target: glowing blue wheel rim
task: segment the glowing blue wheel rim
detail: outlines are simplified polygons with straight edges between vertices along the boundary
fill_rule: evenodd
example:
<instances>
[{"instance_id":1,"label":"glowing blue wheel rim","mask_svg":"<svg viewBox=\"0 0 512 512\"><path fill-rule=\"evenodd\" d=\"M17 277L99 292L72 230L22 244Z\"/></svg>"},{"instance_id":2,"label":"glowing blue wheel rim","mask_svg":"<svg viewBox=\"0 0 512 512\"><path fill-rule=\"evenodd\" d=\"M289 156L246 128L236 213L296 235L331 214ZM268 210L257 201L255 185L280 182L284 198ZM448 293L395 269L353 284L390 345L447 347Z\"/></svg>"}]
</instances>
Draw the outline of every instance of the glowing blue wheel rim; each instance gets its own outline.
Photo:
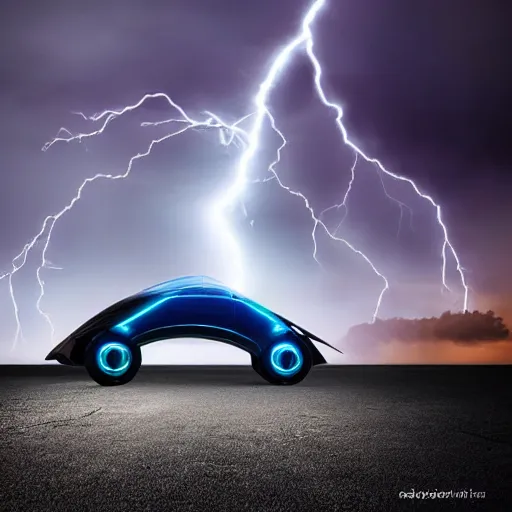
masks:
<instances>
[{"instance_id":1,"label":"glowing blue wheel rim","mask_svg":"<svg viewBox=\"0 0 512 512\"><path fill-rule=\"evenodd\" d=\"M299 348L298 348L293 344L288 342L284 342L278 344L272 348L270 355L270 363L274 371L281 376L290 377L299 372L303 365L303 356Z\"/></svg>"},{"instance_id":2,"label":"glowing blue wheel rim","mask_svg":"<svg viewBox=\"0 0 512 512\"><path fill-rule=\"evenodd\" d=\"M116 342L108 342L100 347L97 353L96 359L99 368L106 374L114 377L118 377L124 374L130 368L132 361L132 354L130 348L123 344Z\"/></svg>"}]
</instances>

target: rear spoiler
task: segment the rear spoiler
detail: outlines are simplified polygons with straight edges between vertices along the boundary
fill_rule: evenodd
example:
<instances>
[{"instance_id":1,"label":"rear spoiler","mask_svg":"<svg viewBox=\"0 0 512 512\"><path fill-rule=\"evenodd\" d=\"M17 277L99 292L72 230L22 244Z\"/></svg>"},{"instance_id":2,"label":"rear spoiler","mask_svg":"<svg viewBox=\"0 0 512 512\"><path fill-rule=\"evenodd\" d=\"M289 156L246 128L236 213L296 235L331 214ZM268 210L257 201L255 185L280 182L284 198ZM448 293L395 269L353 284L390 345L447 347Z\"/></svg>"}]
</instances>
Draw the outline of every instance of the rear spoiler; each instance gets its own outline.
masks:
<instances>
[{"instance_id":1,"label":"rear spoiler","mask_svg":"<svg viewBox=\"0 0 512 512\"><path fill-rule=\"evenodd\" d=\"M292 322L286 318L278 314L274 313L274 314L290 327L296 329L305 335L312 340L316 341L342 354L344 353L331 345L305 329Z\"/></svg>"}]
</instances>

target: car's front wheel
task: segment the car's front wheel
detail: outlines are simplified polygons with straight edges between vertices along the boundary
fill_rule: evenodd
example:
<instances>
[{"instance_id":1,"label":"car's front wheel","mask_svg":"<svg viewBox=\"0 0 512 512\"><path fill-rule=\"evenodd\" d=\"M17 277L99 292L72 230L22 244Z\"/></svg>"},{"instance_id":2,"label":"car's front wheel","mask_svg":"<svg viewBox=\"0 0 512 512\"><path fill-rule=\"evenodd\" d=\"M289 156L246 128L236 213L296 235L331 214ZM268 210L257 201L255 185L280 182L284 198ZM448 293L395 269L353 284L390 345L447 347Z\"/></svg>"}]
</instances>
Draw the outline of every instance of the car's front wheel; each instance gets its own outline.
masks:
<instances>
[{"instance_id":1,"label":"car's front wheel","mask_svg":"<svg viewBox=\"0 0 512 512\"><path fill-rule=\"evenodd\" d=\"M312 357L309 349L302 341L293 339L285 339L276 342L265 349L259 358L253 358L253 367L264 379L273 384L282 385L289 385L296 384L304 379L309 372L312 366Z\"/></svg>"},{"instance_id":2,"label":"car's front wheel","mask_svg":"<svg viewBox=\"0 0 512 512\"><path fill-rule=\"evenodd\" d=\"M132 380L138 371L141 365L141 354L140 347L125 340L114 336L107 335L96 339L89 343L86 349L84 361L85 367L91 378L101 385L106 386L122 385Z\"/></svg>"}]
</instances>

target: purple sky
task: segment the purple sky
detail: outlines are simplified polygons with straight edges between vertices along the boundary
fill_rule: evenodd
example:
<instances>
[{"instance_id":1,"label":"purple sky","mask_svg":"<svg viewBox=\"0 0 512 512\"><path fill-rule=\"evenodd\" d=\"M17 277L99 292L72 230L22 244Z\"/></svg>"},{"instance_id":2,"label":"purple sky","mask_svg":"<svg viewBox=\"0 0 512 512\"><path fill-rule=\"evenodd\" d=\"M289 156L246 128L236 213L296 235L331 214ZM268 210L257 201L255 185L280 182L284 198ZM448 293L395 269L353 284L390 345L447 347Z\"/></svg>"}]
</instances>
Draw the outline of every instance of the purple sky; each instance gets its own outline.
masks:
<instances>
[{"instance_id":1,"label":"purple sky","mask_svg":"<svg viewBox=\"0 0 512 512\"><path fill-rule=\"evenodd\" d=\"M43 219L66 205L83 179L98 172L121 173L134 152L144 151L152 137L164 131L139 127L140 121L155 121L175 115L161 100L150 101L139 112L115 121L103 135L81 144L55 145L46 153L40 149L63 125L73 131L88 131L92 127L71 111L89 114L135 102L146 92L164 91L196 117L207 108L233 121L253 110L252 99L277 50L293 36L310 1L229 2L225 0L110 0L89 2L46 0L35 3L5 0L0 8L0 106L3 114L0 123L0 274L10 268L10 261L39 230ZM313 29L328 93L345 107L345 121L354 141L393 170L414 179L444 206L444 215L471 286L470 309L492 307L507 314L510 302L511 207L510 90L509 60L511 7L503 1L331 1ZM230 282L230 261L208 219L208 201L232 180L241 149L219 147L215 133L193 132L158 146L151 157L137 163L128 181L93 183L77 206L57 224L48 258L63 270L44 270L47 292L43 307L55 321L57 340L109 303L150 284L185 274L204 273ZM370 320L381 284L366 264L342 246L318 234L320 268L312 258L311 220L302 203L271 182L250 186L245 197L248 219L238 210L230 218L242 244L250 287L245 292L336 344L350 325ZM400 209L384 195L376 169L360 164L349 206L349 215L340 233L367 253L389 279L391 288L383 303L380 316L429 316L461 307L461 288L451 259L448 275L453 294L441 294L440 253L442 237L431 207L406 187L386 179L386 190L413 210L405 210L398 235ZM315 98L311 66L303 54L298 54L272 95L272 109L289 142L278 171L287 185L308 195L316 212L341 201L349 181L353 154L341 142L331 113ZM14 283L27 340L17 353L44 355L50 348L48 327L33 306L39 292L35 275L40 250L35 250ZM0 283L0 359L9 349L16 328L6 279ZM255 178L264 178L278 141L269 137L266 150L259 152L250 171ZM245 360L245 354L222 347L219 362ZM331 226L342 217L342 210L326 218ZM188 357L182 343L178 357Z\"/></svg>"}]
</instances>

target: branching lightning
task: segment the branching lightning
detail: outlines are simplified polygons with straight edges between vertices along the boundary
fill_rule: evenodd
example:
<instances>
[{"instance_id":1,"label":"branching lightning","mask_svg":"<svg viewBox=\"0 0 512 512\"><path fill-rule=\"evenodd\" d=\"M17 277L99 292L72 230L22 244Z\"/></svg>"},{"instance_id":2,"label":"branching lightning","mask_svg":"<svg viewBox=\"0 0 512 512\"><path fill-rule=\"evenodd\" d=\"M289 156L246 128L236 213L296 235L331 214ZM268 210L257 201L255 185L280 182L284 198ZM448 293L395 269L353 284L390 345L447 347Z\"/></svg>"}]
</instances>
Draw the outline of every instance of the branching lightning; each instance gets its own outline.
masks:
<instances>
[{"instance_id":1,"label":"branching lightning","mask_svg":"<svg viewBox=\"0 0 512 512\"><path fill-rule=\"evenodd\" d=\"M50 326L53 341L54 327L48 314L41 309L41 302L45 293L45 289L41 274L42 268L49 268L46 256L56 222L76 204L82 197L82 193L87 185L95 181L102 179L118 180L127 178L130 174L135 161L149 155L154 146L172 137L182 134L191 129L208 128L214 128L227 131L232 134L227 139L224 131L220 131L220 140L222 145L228 145L236 141L240 141L245 144L243 137L245 133L237 125L248 117L247 116L230 125L223 122L220 117L211 115L203 121L194 120L187 115L184 110L167 95L160 93L145 95L138 103L126 107L118 111L111 110L88 117L80 113L86 120L95 121L105 120L99 129L91 132L72 135L66 128L61 128L55 138L43 146L42 150L46 151L57 142L65 142L80 141L101 134L113 119L137 108L147 100L153 98L163 98L183 116L179 119L164 121L169 123L174 122L184 125L181 128L157 139L152 140L145 152L138 153L131 158L124 173L116 175L99 173L90 178L85 179L78 189L76 194L68 204L57 213L46 217L40 230L35 236L12 261L12 271L0 276L0 280L8 277L10 294L14 309L17 327L13 345L14 349L19 339L23 337L23 333L13 285L13 277L26 263L28 255L38 242L43 241L40 264L37 269L36 274L40 292L36 305L38 312L43 316ZM65 137L61 137L62 132L68 135ZM144 126L156 123L143 123Z\"/></svg>"},{"instance_id":2,"label":"branching lightning","mask_svg":"<svg viewBox=\"0 0 512 512\"><path fill-rule=\"evenodd\" d=\"M356 167L361 159L376 166L386 196L400 207L399 231L401 226L404 207L412 214L410 207L388 194L382 176L408 183L417 195L434 206L437 220L443 235L441 254L441 279L443 287L449 290L446 278L447 258L450 253L455 261L464 291L464 311L468 303L468 287L460 260L448 236L448 230L443 220L440 205L429 195L421 191L413 180L390 171L376 158L369 156L350 139L342 121L343 111L341 106L328 99L322 84L322 68L314 50L314 39L311 27L326 4L326 0L315 0L305 14L298 34L277 53L254 99L251 113L230 124L225 122L216 114L206 110L201 120L194 119L165 93L146 94L136 103L117 110L108 110L89 116L79 112L74 112L86 121L100 124L99 128L90 132L74 134L62 127L54 139L45 144L41 150L46 151L55 144L65 142L80 142L102 134L110 124L118 118L137 109L148 100L163 99L180 116L161 121L141 123L143 127L153 127L168 124L178 129L151 141L146 150L131 157L123 174L98 174L83 181L72 200L55 214L46 217L39 232L12 261L12 269L0 276L0 280L7 279L17 325L13 348L23 335L18 306L14 291L13 276L25 266L29 254L39 243L43 246L36 274L40 292L36 305L38 311L50 325L53 340L54 328L49 316L42 308L45 286L42 276L43 269L54 268L47 259L52 234L58 220L71 209L82 197L82 193L88 184L104 179L115 180L128 178L136 161L149 155L155 145L191 130L213 130L218 132L220 142L224 147L233 145L242 149L242 153L237 164L234 181L211 205L211 212L217 234L223 237L229 249L230 259L234 264L234 274L231 285L238 290L244 288L244 270L242 250L236 236L229 223L228 216L237 205L243 204L243 197L248 185L256 182L275 181L283 190L301 199L310 213L313 224L312 232L313 256L317 262L318 245L316 235L320 227L329 238L340 242L361 257L382 282L372 317L373 322L378 316L384 295L389 288L389 282L367 255L338 234L340 228L348 213L348 201L356 176ZM281 160L281 155L287 144L285 136L278 127L269 105L271 92L278 85L280 77L298 50L305 51L313 70L315 89L321 103L336 114L335 122L344 144L354 151L354 162L350 170L351 177L341 203L328 207L317 216L306 195L293 189L282 181L276 170ZM261 144L261 134L266 122L281 141L274 160L268 167L268 175L263 179L250 179L251 167ZM329 229L322 219L327 210L344 208L343 217L334 230ZM240 125L250 119L252 123L248 130L242 129Z\"/></svg>"},{"instance_id":3,"label":"branching lightning","mask_svg":"<svg viewBox=\"0 0 512 512\"><path fill-rule=\"evenodd\" d=\"M331 210L335 209L338 210L343 207L344 209L344 213L334 232L336 234L345 220L348 214L348 201L349 195L352 189L355 179L355 172L358 161L358 155L356 152L354 162L351 168L351 177L345 194L341 203L333 205L325 209L320 213L320 217L322 218L324 214Z\"/></svg>"}]
</instances>

